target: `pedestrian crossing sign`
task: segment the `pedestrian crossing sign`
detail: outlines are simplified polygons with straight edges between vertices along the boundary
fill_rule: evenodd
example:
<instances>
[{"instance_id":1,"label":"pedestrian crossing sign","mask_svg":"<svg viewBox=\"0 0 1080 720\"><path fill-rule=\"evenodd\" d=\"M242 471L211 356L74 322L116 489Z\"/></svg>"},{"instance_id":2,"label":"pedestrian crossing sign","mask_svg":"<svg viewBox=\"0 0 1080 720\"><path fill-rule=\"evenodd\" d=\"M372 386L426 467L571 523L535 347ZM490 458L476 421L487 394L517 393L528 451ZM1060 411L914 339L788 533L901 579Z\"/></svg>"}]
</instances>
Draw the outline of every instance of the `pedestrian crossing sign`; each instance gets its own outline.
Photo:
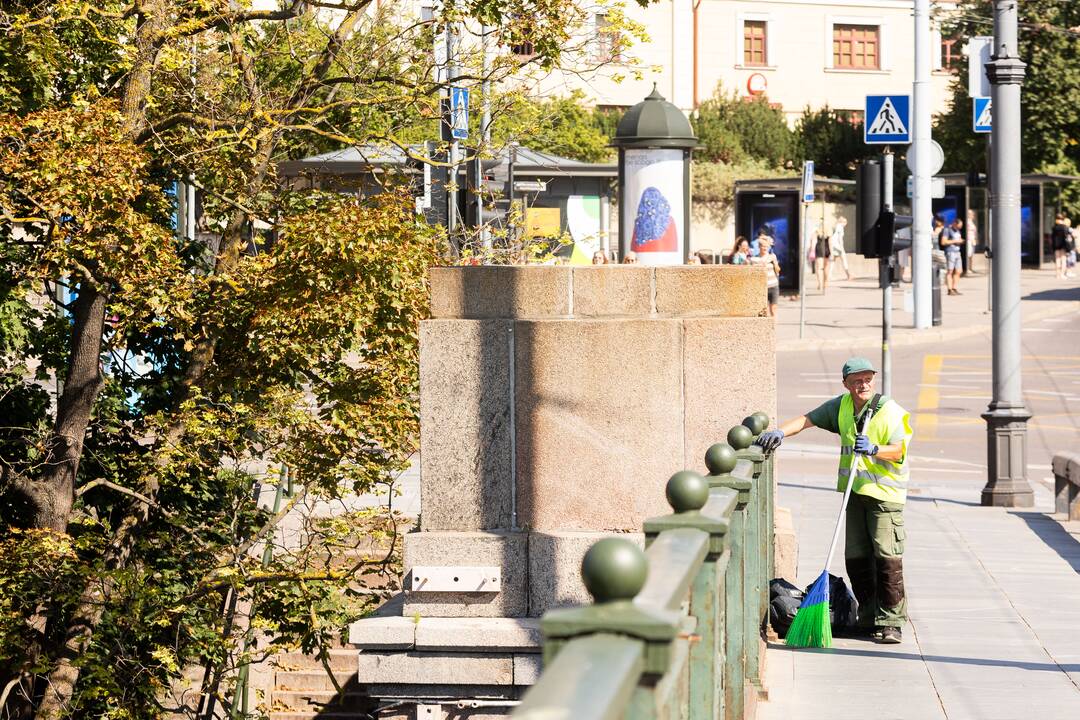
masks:
<instances>
[{"instance_id":1,"label":"pedestrian crossing sign","mask_svg":"<svg viewBox=\"0 0 1080 720\"><path fill-rule=\"evenodd\" d=\"M469 138L469 89L454 86L450 88L451 95L449 124L451 128L451 137L456 140L464 140Z\"/></svg>"},{"instance_id":2,"label":"pedestrian crossing sign","mask_svg":"<svg viewBox=\"0 0 1080 720\"><path fill-rule=\"evenodd\" d=\"M866 99L864 121L864 142L868 144L907 144L911 143L910 95L867 95Z\"/></svg>"},{"instance_id":3,"label":"pedestrian crossing sign","mask_svg":"<svg viewBox=\"0 0 1080 720\"><path fill-rule=\"evenodd\" d=\"M975 133L988 133L992 132L992 102L990 97L975 97L973 100L973 129Z\"/></svg>"}]
</instances>

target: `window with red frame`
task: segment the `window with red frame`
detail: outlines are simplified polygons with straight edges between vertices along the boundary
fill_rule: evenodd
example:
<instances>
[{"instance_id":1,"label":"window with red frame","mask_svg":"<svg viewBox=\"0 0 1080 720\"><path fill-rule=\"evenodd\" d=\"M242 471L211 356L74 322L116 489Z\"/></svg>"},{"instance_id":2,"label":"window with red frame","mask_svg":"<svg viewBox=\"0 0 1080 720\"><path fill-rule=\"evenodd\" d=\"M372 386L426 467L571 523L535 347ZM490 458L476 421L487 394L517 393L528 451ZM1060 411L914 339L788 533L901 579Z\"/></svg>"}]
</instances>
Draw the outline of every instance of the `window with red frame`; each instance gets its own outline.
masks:
<instances>
[{"instance_id":1,"label":"window with red frame","mask_svg":"<svg viewBox=\"0 0 1080 720\"><path fill-rule=\"evenodd\" d=\"M879 26L838 24L833 26L833 67L841 69L855 69L876 70L880 69L880 30Z\"/></svg>"}]
</instances>

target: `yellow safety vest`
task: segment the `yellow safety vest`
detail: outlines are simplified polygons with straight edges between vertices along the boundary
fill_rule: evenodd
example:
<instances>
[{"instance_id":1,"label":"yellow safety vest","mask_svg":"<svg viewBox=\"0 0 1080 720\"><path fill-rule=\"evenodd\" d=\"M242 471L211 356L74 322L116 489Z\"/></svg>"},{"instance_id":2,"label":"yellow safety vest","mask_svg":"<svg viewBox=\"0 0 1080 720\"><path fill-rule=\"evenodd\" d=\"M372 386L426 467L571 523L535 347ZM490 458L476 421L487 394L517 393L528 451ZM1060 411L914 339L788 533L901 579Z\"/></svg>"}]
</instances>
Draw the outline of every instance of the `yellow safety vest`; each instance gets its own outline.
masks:
<instances>
[{"instance_id":1,"label":"yellow safety vest","mask_svg":"<svg viewBox=\"0 0 1080 720\"><path fill-rule=\"evenodd\" d=\"M906 502L907 484L909 475L906 462L908 444L912 436L909 413L890 398L881 398L879 410L871 419L865 432L871 443L880 446L902 443L904 455L902 461L897 463L872 456L861 456L856 471L852 492L889 502L902 503ZM843 396L840 406L838 424L841 441L841 453L838 472L837 491L844 492L853 459L856 430L852 398L849 392ZM872 408L864 408L864 412L872 412Z\"/></svg>"}]
</instances>

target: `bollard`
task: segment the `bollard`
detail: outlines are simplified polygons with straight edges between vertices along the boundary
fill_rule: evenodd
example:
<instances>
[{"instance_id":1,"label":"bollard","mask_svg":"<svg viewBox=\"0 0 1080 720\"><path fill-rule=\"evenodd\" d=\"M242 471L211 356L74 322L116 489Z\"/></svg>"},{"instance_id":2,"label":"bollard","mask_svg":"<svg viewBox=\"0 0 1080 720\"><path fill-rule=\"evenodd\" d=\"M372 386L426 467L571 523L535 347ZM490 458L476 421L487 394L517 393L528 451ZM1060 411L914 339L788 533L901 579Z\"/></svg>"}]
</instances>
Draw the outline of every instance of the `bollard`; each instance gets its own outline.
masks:
<instances>
[{"instance_id":1,"label":"bollard","mask_svg":"<svg viewBox=\"0 0 1080 720\"><path fill-rule=\"evenodd\" d=\"M695 633L701 640L690 645L690 666L688 716L691 720L703 720L724 717L724 649L726 605L725 600L725 581L730 555L726 541L730 528L730 519L737 503L737 492L723 488L711 493L709 483L700 475L691 471L683 471L673 475L666 485L666 495L674 514L647 519L644 524L647 547L666 529L691 528L705 531L709 536L709 549L704 562L693 583L690 594L690 612L696 620Z\"/></svg>"},{"instance_id":2,"label":"bollard","mask_svg":"<svg viewBox=\"0 0 1080 720\"><path fill-rule=\"evenodd\" d=\"M746 533L748 505L753 484L749 478L732 475L739 461L733 448L725 443L716 443L706 451L705 462L710 474L706 479L712 489L725 488L737 492L736 505L728 535L728 546L730 553L725 581L725 603L729 612L725 613L724 717L730 720L742 718L745 705L746 649L749 639L746 634L745 603L747 539Z\"/></svg>"}]
</instances>

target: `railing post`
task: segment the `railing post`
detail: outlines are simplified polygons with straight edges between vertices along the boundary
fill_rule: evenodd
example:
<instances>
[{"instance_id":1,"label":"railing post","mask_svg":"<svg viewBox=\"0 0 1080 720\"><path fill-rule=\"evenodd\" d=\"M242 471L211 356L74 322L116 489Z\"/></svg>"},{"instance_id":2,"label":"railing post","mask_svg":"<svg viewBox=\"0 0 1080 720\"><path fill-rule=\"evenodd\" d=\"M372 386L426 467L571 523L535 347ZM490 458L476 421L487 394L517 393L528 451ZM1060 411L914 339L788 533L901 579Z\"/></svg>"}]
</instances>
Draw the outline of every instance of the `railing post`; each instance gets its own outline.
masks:
<instances>
[{"instance_id":1,"label":"railing post","mask_svg":"<svg viewBox=\"0 0 1080 720\"><path fill-rule=\"evenodd\" d=\"M689 703L689 720L711 720L722 717L724 712L723 676L725 600L725 579L730 554L725 543L730 527L730 519L737 503L737 492L721 489L712 494L708 483L700 474L690 471L681 471L671 476L666 487L666 495L674 514L646 519L644 526L647 547L664 531L679 528L690 528L704 531L709 537L708 554L692 585L690 595L690 614L696 619L695 640L690 646Z\"/></svg>"},{"instance_id":2,"label":"railing post","mask_svg":"<svg viewBox=\"0 0 1080 720\"><path fill-rule=\"evenodd\" d=\"M732 513L727 545L730 551L725 584L725 603L728 611L725 615L725 633L724 706L725 718L736 720L742 718L745 704L744 685L746 674L746 650L749 639L746 634L745 607L747 556L747 510L753 484L749 477L739 477L732 474L737 464L737 457L732 447L724 443L716 443L706 451L705 462L710 474L706 479L712 489L726 488L737 492L736 512Z\"/></svg>"},{"instance_id":3,"label":"railing post","mask_svg":"<svg viewBox=\"0 0 1080 720\"><path fill-rule=\"evenodd\" d=\"M747 552L745 557L746 573L746 584L744 588L744 632L746 639L746 677L758 690L762 689L760 630L767 605L768 561L769 550L765 539L772 534L766 530L771 521L768 517L768 490L765 485L764 473L766 458L760 447L752 444L754 437L752 428L744 424L732 427L727 434L728 443L735 451L736 459L750 462L752 483L746 517ZM743 421L758 424L757 419L752 416Z\"/></svg>"}]
</instances>

